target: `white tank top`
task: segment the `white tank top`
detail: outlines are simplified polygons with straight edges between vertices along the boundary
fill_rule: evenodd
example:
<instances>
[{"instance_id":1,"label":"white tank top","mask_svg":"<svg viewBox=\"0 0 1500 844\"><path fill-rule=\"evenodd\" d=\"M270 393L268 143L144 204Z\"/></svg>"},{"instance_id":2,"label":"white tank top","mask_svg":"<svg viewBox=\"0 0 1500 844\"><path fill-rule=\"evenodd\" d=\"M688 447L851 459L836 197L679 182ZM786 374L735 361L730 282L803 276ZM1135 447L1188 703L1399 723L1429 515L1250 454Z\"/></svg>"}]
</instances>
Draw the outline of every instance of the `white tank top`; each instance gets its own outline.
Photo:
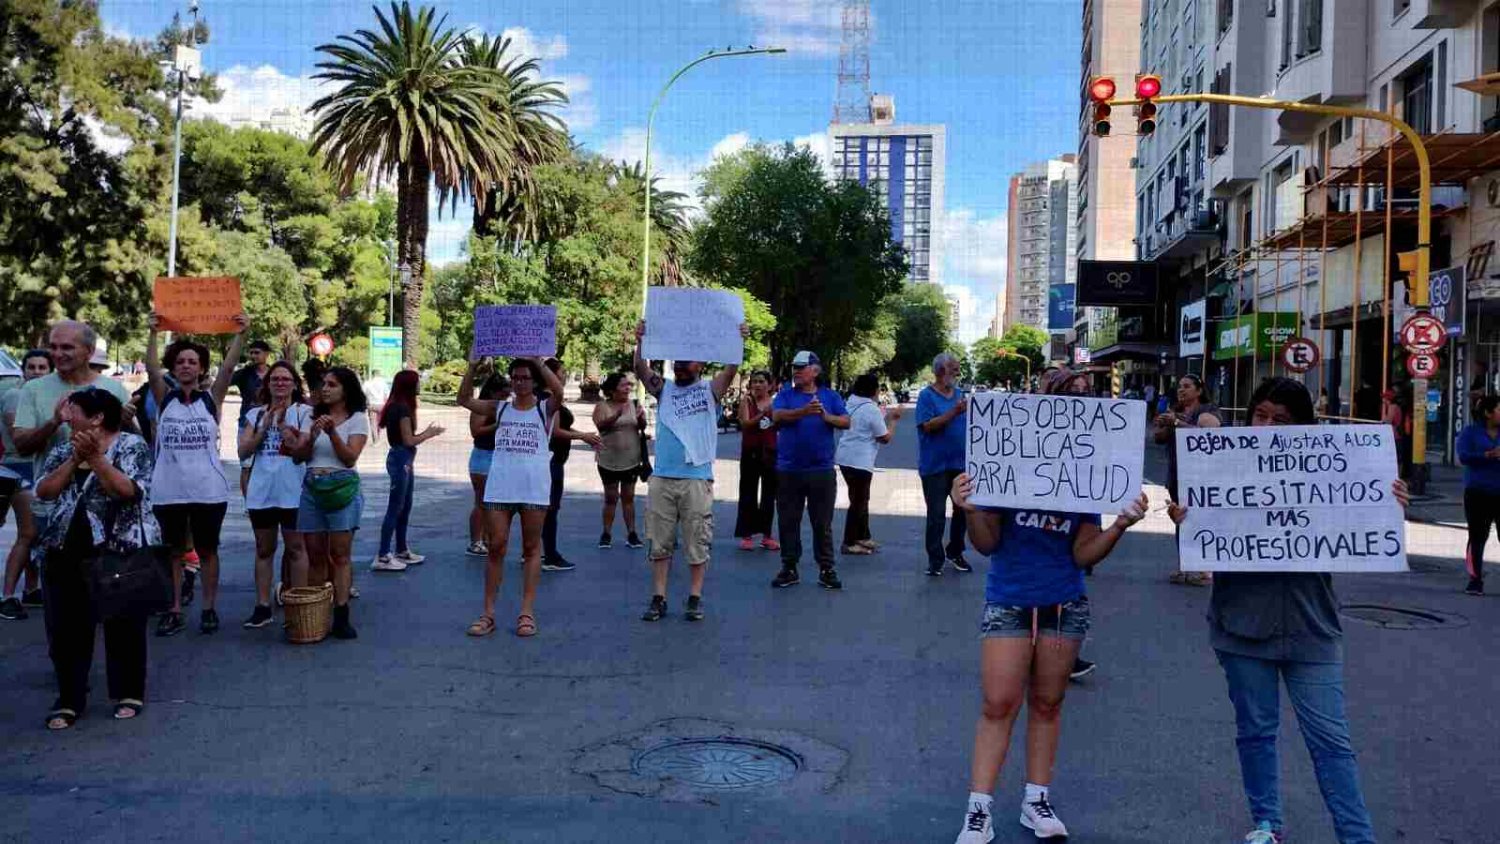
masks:
<instances>
[{"instance_id":1,"label":"white tank top","mask_svg":"<svg viewBox=\"0 0 1500 844\"><path fill-rule=\"evenodd\" d=\"M219 458L219 424L209 395L199 392L190 403L184 403L181 392L173 391L168 393L158 417L155 444L155 460L149 497L152 505L167 505L196 503L211 504L228 502L228 484Z\"/></svg>"},{"instance_id":2,"label":"white tank top","mask_svg":"<svg viewBox=\"0 0 1500 844\"><path fill-rule=\"evenodd\" d=\"M533 409L519 410L506 401L497 406L496 416L495 447L492 453L490 474L487 479L484 494L484 502L499 504L529 504L545 506L550 503L550 424L546 415L551 403L540 401Z\"/></svg>"}]
</instances>

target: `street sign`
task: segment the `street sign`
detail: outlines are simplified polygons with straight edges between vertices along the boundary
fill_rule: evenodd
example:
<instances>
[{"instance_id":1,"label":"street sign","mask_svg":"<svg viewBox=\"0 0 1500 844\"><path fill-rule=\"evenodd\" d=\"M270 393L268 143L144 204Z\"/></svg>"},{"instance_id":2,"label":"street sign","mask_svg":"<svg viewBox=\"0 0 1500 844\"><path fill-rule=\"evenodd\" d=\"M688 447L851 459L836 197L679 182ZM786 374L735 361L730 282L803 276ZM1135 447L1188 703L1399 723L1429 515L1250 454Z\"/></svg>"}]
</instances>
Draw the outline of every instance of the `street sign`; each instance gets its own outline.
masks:
<instances>
[{"instance_id":1,"label":"street sign","mask_svg":"<svg viewBox=\"0 0 1500 844\"><path fill-rule=\"evenodd\" d=\"M334 346L334 342L332 337L325 333L319 333L310 338L308 342L308 347L312 354L318 357L325 357L333 352Z\"/></svg>"},{"instance_id":2,"label":"street sign","mask_svg":"<svg viewBox=\"0 0 1500 844\"><path fill-rule=\"evenodd\" d=\"M1403 324L1400 335L1403 347L1410 353L1430 355L1438 351L1443 346L1447 336L1442 322L1429 314L1419 313L1410 318Z\"/></svg>"},{"instance_id":3,"label":"street sign","mask_svg":"<svg viewBox=\"0 0 1500 844\"><path fill-rule=\"evenodd\" d=\"M1406 365L1407 370L1410 376L1417 379L1430 379L1437 374L1439 367L1438 358L1434 355L1422 353L1414 353L1409 356Z\"/></svg>"},{"instance_id":4,"label":"street sign","mask_svg":"<svg viewBox=\"0 0 1500 844\"><path fill-rule=\"evenodd\" d=\"M1281 352L1281 358L1287 370L1299 374L1305 373L1319 364L1321 358L1319 348L1313 340L1303 337L1295 337L1287 341Z\"/></svg>"},{"instance_id":5,"label":"street sign","mask_svg":"<svg viewBox=\"0 0 1500 844\"><path fill-rule=\"evenodd\" d=\"M391 378L402 369L403 330L399 327L370 326L369 331L370 348L367 377L381 376Z\"/></svg>"}]
</instances>

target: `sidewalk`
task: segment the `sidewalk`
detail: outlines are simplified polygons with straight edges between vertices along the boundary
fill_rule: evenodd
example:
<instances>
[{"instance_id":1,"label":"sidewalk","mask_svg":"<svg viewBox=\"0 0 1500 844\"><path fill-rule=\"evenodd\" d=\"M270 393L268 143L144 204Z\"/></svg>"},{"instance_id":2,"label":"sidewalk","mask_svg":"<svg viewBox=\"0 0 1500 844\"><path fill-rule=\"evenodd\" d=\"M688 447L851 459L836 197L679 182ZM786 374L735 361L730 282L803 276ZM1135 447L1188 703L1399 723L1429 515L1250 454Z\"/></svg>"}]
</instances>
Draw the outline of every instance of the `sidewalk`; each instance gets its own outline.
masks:
<instances>
[{"instance_id":1,"label":"sidewalk","mask_svg":"<svg viewBox=\"0 0 1500 844\"><path fill-rule=\"evenodd\" d=\"M1466 525L1463 508L1464 480L1462 467L1434 464L1430 464L1429 479L1425 493L1414 498L1408 510L1408 517L1410 521L1464 529Z\"/></svg>"}]
</instances>

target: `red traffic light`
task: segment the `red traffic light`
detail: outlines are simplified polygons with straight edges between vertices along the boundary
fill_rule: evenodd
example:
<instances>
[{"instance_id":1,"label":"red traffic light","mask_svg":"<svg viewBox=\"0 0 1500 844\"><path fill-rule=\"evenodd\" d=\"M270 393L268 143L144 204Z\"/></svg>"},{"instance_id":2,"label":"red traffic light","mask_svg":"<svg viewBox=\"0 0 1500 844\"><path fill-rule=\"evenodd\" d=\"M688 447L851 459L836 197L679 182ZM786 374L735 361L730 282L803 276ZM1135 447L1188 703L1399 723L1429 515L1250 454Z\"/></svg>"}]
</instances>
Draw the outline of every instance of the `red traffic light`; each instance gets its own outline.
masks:
<instances>
[{"instance_id":1,"label":"red traffic light","mask_svg":"<svg viewBox=\"0 0 1500 844\"><path fill-rule=\"evenodd\" d=\"M1151 99L1161 94L1162 84L1159 76L1152 74L1141 74L1136 77L1136 96L1140 99Z\"/></svg>"},{"instance_id":2,"label":"red traffic light","mask_svg":"<svg viewBox=\"0 0 1500 844\"><path fill-rule=\"evenodd\" d=\"M1109 77L1096 77L1090 82L1089 95L1095 103L1105 103L1114 97L1116 93L1116 85L1113 79Z\"/></svg>"}]
</instances>

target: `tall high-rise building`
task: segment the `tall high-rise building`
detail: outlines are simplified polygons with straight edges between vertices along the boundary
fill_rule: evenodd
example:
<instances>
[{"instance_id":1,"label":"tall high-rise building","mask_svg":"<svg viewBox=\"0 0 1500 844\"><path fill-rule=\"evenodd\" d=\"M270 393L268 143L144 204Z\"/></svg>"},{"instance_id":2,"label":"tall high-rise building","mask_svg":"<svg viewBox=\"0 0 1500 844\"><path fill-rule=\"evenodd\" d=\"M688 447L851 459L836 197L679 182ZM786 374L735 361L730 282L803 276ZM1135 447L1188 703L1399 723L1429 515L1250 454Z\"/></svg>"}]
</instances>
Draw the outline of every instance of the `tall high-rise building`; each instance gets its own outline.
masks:
<instances>
[{"instance_id":1,"label":"tall high-rise building","mask_svg":"<svg viewBox=\"0 0 1500 844\"><path fill-rule=\"evenodd\" d=\"M1007 281L1001 333L1013 325L1022 324L1048 331L1048 310L1049 292L1052 286L1070 284L1076 279L1077 232L1073 224L1077 203L1077 169L1072 153L1059 158L1033 164L1010 179L1008 218Z\"/></svg>"},{"instance_id":2,"label":"tall high-rise building","mask_svg":"<svg viewBox=\"0 0 1500 844\"><path fill-rule=\"evenodd\" d=\"M1135 174L1131 164L1138 148L1127 109L1119 109L1112 117L1120 131L1102 139L1092 134L1093 108L1087 92L1092 76L1112 75L1125 95L1130 94L1135 74L1140 71L1142 0L1082 0L1082 70L1079 88L1080 97L1077 210L1077 258L1093 260L1134 260L1136 256L1135 234L1136 222ZM1110 309L1080 308L1075 313L1076 325L1083 328L1083 344L1089 344L1087 325L1104 321Z\"/></svg>"},{"instance_id":3,"label":"tall high-rise building","mask_svg":"<svg viewBox=\"0 0 1500 844\"><path fill-rule=\"evenodd\" d=\"M960 339L961 327L963 314L961 301L957 296L948 295L946 298L949 308L949 339L956 341Z\"/></svg>"},{"instance_id":4,"label":"tall high-rise building","mask_svg":"<svg viewBox=\"0 0 1500 844\"><path fill-rule=\"evenodd\" d=\"M941 283L940 229L944 195L946 140L946 126L939 124L896 124L893 97L877 94L870 98L870 122L861 124L838 123L829 126L835 177L873 187L890 215L892 238L905 247L910 264L910 279L919 282Z\"/></svg>"}]
</instances>

